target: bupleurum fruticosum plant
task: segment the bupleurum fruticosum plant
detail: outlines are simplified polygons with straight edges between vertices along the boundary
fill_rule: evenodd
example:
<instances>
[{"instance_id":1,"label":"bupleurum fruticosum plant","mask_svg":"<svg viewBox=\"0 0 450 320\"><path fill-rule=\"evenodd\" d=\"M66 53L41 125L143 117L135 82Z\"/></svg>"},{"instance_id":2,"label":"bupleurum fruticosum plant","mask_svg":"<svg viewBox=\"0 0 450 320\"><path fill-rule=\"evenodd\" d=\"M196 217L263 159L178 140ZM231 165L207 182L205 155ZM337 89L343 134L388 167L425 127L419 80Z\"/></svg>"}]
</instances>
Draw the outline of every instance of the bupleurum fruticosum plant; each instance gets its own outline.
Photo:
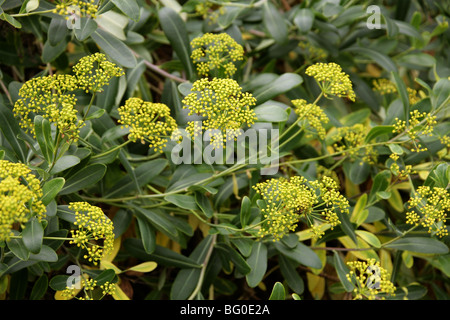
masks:
<instances>
[{"instance_id":1,"label":"bupleurum fruticosum plant","mask_svg":"<svg viewBox=\"0 0 450 320\"><path fill-rule=\"evenodd\" d=\"M265 202L264 206L261 210L262 216L262 220L258 234L261 237L271 236L274 241L279 240L288 233L296 230L299 222L303 218L312 231L316 238L322 237L323 233L318 226L324 222L330 225L331 229L341 223L338 217L338 209L344 214L349 214L349 202L339 193L337 183L331 178L324 175L320 181L307 181L304 177L298 176L293 176L288 179L283 177L279 178L275 178L259 183L253 187Z\"/></svg>"},{"instance_id":2,"label":"bupleurum fruticosum plant","mask_svg":"<svg viewBox=\"0 0 450 320\"><path fill-rule=\"evenodd\" d=\"M373 300L384 300L388 295L395 296L395 285L390 280L390 275L387 270L380 266L380 262L370 258L368 261L351 261L346 263L350 270L346 276L348 281L350 281L355 287L353 291L355 301L364 299Z\"/></svg>"},{"instance_id":3,"label":"bupleurum fruticosum plant","mask_svg":"<svg viewBox=\"0 0 450 320\"><path fill-rule=\"evenodd\" d=\"M210 81L206 78L202 78L194 83L190 94L183 99L184 108L190 109L188 115L198 115L204 118L200 126L199 121L190 121L186 130L192 138L203 134L203 130L207 131L210 136L212 145L216 148L221 148L225 146L227 141L236 139L242 132L242 128L246 126L250 127L256 120L255 112L251 108L256 104L256 100L253 95L247 92L243 93L242 89L236 81L232 79L227 79L215 78Z\"/></svg>"},{"instance_id":4,"label":"bupleurum fruticosum plant","mask_svg":"<svg viewBox=\"0 0 450 320\"><path fill-rule=\"evenodd\" d=\"M130 132L127 139L134 142L139 139L142 143L148 142L150 147L156 152L162 152L167 142L177 130L177 124L170 114L170 108L164 104L160 103L146 102L139 98L130 98L125 103L125 105L118 108L120 119L117 121L125 127L130 127Z\"/></svg>"},{"instance_id":5,"label":"bupleurum fruticosum plant","mask_svg":"<svg viewBox=\"0 0 450 320\"><path fill-rule=\"evenodd\" d=\"M112 77L119 77L123 75L123 71L114 64L108 61L105 55L100 53L96 53L90 56L83 57L73 68L75 75L64 74L60 74L34 78L24 83L19 92L20 97L15 104L13 109L15 116L19 118L19 124L25 131L34 135L34 116L41 115L56 127L61 135L72 141L78 141L80 129L85 125L84 119L80 118L76 108L77 100L74 92L79 89L92 93L94 98L96 93L101 91L102 87L108 84ZM92 99L86 113L87 114L92 103Z\"/></svg>"},{"instance_id":6,"label":"bupleurum fruticosum plant","mask_svg":"<svg viewBox=\"0 0 450 320\"><path fill-rule=\"evenodd\" d=\"M75 230L71 230L71 235L72 239L69 244L74 244L88 252L83 257L95 265L113 250L114 238L114 227L112 222L103 212L101 208L93 206L86 202L74 202L69 204L68 208L75 212L75 220L74 225L78 228Z\"/></svg>"},{"instance_id":7,"label":"bupleurum fruticosum plant","mask_svg":"<svg viewBox=\"0 0 450 320\"><path fill-rule=\"evenodd\" d=\"M32 217L37 217L40 221L45 215L46 209L41 200L43 193L40 186L40 182L26 165L19 163L15 163L5 160L0 160L0 241L9 241L14 234L12 230L16 224L23 229L25 224Z\"/></svg>"},{"instance_id":8,"label":"bupleurum fruticosum plant","mask_svg":"<svg viewBox=\"0 0 450 320\"><path fill-rule=\"evenodd\" d=\"M447 189L439 187L419 186L413 195L407 203L407 207L406 220L407 224L410 224L427 228L429 233L431 233L441 237L447 236L448 232L446 224L447 219L447 215L450 211L450 195Z\"/></svg>"},{"instance_id":9,"label":"bupleurum fruticosum plant","mask_svg":"<svg viewBox=\"0 0 450 320\"><path fill-rule=\"evenodd\" d=\"M214 77L231 77L236 71L235 62L243 60L244 51L243 47L236 42L232 37L225 33L215 34L207 33L202 36L195 38L190 42L193 49L191 56L192 60L197 66L197 71L200 76L206 76L210 75Z\"/></svg>"}]
</instances>

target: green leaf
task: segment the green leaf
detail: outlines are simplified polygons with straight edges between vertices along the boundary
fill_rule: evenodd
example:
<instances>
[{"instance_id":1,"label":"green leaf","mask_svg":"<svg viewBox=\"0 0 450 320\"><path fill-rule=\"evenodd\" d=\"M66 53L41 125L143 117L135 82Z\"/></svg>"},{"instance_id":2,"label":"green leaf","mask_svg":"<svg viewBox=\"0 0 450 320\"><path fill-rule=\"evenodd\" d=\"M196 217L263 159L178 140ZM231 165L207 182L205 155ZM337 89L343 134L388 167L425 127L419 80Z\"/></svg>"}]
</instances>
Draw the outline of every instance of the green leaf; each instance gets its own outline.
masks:
<instances>
[{"instance_id":1,"label":"green leaf","mask_svg":"<svg viewBox=\"0 0 450 320\"><path fill-rule=\"evenodd\" d=\"M79 21L80 23L80 27L74 29L74 33L76 37L79 41L84 41L89 38L92 34L94 32L97 30L98 26L97 22L95 20L88 17L81 17Z\"/></svg>"},{"instance_id":2,"label":"green leaf","mask_svg":"<svg viewBox=\"0 0 450 320\"><path fill-rule=\"evenodd\" d=\"M34 284L32 290L30 294L30 300L41 300L44 296L48 289L48 278L46 274L42 274L37 280Z\"/></svg>"},{"instance_id":3,"label":"green leaf","mask_svg":"<svg viewBox=\"0 0 450 320\"><path fill-rule=\"evenodd\" d=\"M191 269L183 269L179 271L172 285L170 293L170 298L173 300L185 300L192 294L196 287L201 274L201 270L197 268L193 268ZM201 241L198 245L193 251L189 257L199 264L204 263L206 257L210 249L211 244L213 240L213 236L209 235Z\"/></svg>"},{"instance_id":4,"label":"green leaf","mask_svg":"<svg viewBox=\"0 0 450 320\"><path fill-rule=\"evenodd\" d=\"M432 56L428 54L420 52L418 53L412 53L401 56L397 61L399 64L410 68L429 68L433 67L436 63L436 59Z\"/></svg>"},{"instance_id":5,"label":"green leaf","mask_svg":"<svg viewBox=\"0 0 450 320\"><path fill-rule=\"evenodd\" d=\"M203 193L196 191L194 197L195 195L195 201L197 205L205 215L207 218L211 218L213 216L214 212L214 211L210 202L207 196L206 197Z\"/></svg>"},{"instance_id":6,"label":"green leaf","mask_svg":"<svg viewBox=\"0 0 450 320\"><path fill-rule=\"evenodd\" d=\"M65 179L61 177L58 177L46 182L43 186L43 195L41 199L42 203L46 206L54 199L60 190L61 190L65 183Z\"/></svg>"},{"instance_id":7,"label":"green leaf","mask_svg":"<svg viewBox=\"0 0 450 320\"><path fill-rule=\"evenodd\" d=\"M263 8L263 23L265 27L271 36L277 43L282 44L286 43L288 39L288 29L284 18L282 14L278 10L275 5L268 1L265 1Z\"/></svg>"},{"instance_id":8,"label":"green leaf","mask_svg":"<svg viewBox=\"0 0 450 320\"><path fill-rule=\"evenodd\" d=\"M134 68L137 63L136 59L131 49L127 46L120 40L104 30L98 29L90 35L97 44L113 61L122 66L128 68Z\"/></svg>"},{"instance_id":9,"label":"green leaf","mask_svg":"<svg viewBox=\"0 0 450 320\"><path fill-rule=\"evenodd\" d=\"M285 109L277 105L264 104L256 107L254 109L255 114L257 118L257 121L264 122L283 122L287 121L289 116L288 115Z\"/></svg>"},{"instance_id":10,"label":"green leaf","mask_svg":"<svg viewBox=\"0 0 450 320\"><path fill-rule=\"evenodd\" d=\"M162 265L170 267L185 268L201 268L201 265L197 263L192 259L180 254L173 251L167 248L157 245L153 253L151 254L146 253L142 243L141 239L134 239L130 238L125 240L123 244L126 250L133 256L142 260L147 261L154 261L158 263L158 265Z\"/></svg>"},{"instance_id":11,"label":"green leaf","mask_svg":"<svg viewBox=\"0 0 450 320\"><path fill-rule=\"evenodd\" d=\"M107 270L103 270L102 272L95 276L93 276L93 279L96 280L98 286L100 286L106 283L107 282L112 282L116 275L114 270L112 269L105 269Z\"/></svg>"},{"instance_id":12,"label":"green leaf","mask_svg":"<svg viewBox=\"0 0 450 320\"><path fill-rule=\"evenodd\" d=\"M285 296L286 294L284 286L280 282L276 282L272 290L269 300L285 300Z\"/></svg>"},{"instance_id":13,"label":"green leaf","mask_svg":"<svg viewBox=\"0 0 450 320\"><path fill-rule=\"evenodd\" d=\"M250 255L247 260L247 264L249 265L251 269L250 273L246 275L246 280L249 287L253 288L257 286L262 280L266 272L267 268L267 248L265 244L261 241L255 241L252 246L252 250Z\"/></svg>"},{"instance_id":14,"label":"green leaf","mask_svg":"<svg viewBox=\"0 0 450 320\"><path fill-rule=\"evenodd\" d=\"M60 291L66 289L67 285L67 280L68 282L69 275L56 275L50 279L49 284L50 288L51 288L56 291Z\"/></svg>"},{"instance_id":15,"label":"green leaf","mask_svg":"<svg viewBox=\"0 0 450 320\"><path fill-rule=\"evenodd\" d=\"M390 125L381 125L379 126L373 127L366 136L365 139L365 143L367 143L383 135L387 135L392 134L394 127Z\"/></svg>"},{"instance_id":16,"label":"green leaf","mask_svg":"<svg viewBox=\"0 0 450 320\"><path fill-rule=\"evenodd\" d=\"M221 8L223 8L225 12L220 14L217 20L218 25L223 29L227 29L236 19L239 15L244 9L245 8L237 7L229 7L225 6Z\"/></svg>"},{"instance_id":17,"label":"green leaf","mask_svg":"<svg viewBox=\"0 0 450 320\"><path fill-rule=\"evenodd\" d=\"M155 231L151 223L146 218L142 217L138 214L136 217L138 224L140 235L142 242L144 248L146 252L150 254L153 253L156 247L156 236Z\"/></svg>"},{"instance_id":18,"label":"green leaf","mask_svg":"<svg viewBox=\"0 0 450 320\"><path fill-rule=\"evenodd\" d=\"M235 238L231 238L230 240L231 242L239 251L244 257L249 257L251 253L252 247L254 241L250 239L242 238L244 239Z\"/></svg>"},{"instance_id":19,"label":"green leaf","mask_svg":"<svg viewBox=\"0 0 450 320\"><path fill-rule=\"evenodd\" d=\"M96 183L102 179L106 171L106 166L102 164L92 164L80 170L76 173L68 178L63 188L59 194L64 195L76 192L84 188L92 186Z\"/></svg>"},{"instance_id":20,"label":"green leaf","mask_svg":"<svg viewBox=\"0 0 450 320\"><path fill-rule=\"evenodd\" d=\"M22 132L14 116L13 112L0 102L0 131L5 139L9 144L19 160L23 163L26 163L26 151L27 149L23 141L20 140L16 137Z\"/></svg>"},{"instance_id":21,"label":"green leaf","mask_svg":"<svg viewBox=\"0 0 450 320\"><path fill-rule=\"evenodd\" d=\"M391 249L404 250L420 253L433 254L445 254L449 252L448 246L438 240L432 238L418 237L404 237L406 238L401 238L390 243L382 246L382 247Z\"/></svg>"},{"instance_id":22,"label":"green leaf","mask_svg":"<svg viewBox=\"0 0 450 320\"><path fill-rule=\"evenodd\" d=\"M175 194L171 195L168 195L164 197L165 200L177 206L178 207L189 210L198 210L198 207L194 197L189 195L186 195Z\"/></svg>"},{"instance_id":23,"label":"green leaf","mask_svg":"<svg viewBox=\"0 0 450 320\"><path fill-rule=\"evenodd\" d=\"M283 277L288 285L294 292L298 294L302 294L304 290L304 283L296 268L296 265L294 261L287 258L283 255L279 255L279 260L280 270Z\"/></svg>"},{"instance_id":24,"label":"green leaf","mask_svg":"<svg viewBox=\"0 0 450 320\"><path fill-rule=\"evenodd\" d=\"M65 170L73 167L80 163L81 159L73 155L64 155L56 161L53 167L50 171L49 173L52 174L56 174L64 171Z\"/></svg>"},{"instance_id":25,"label":"green leaf","mask_svg":"<svg viewBox=\"0 0 450 320\"><path fill-rule=\"evenodd\" d=\"M224 243L219 243L215 245L216 249L224 251L227 255L227 257L236 267L239 272L243 275L244 275L248 274L251 270L250 266L248 264L244 259L236 250L229 246Z\"/></svg>"},{"instance_id":26,"label":"green leaf","mask_svg":"<svg viewBox=\"0 0 450 320\"><path fill-rule=\"evenodd\" d=\"M38 261L50 262L54 262L58 261L58 256L54 250L48 246L46 245L42 245L41 249L38 254L35 254L31 253L29 257L29 260Z\"/></svg>"},{"instance_id":27,"label":"green leaf","mask_svg":"<svg viewBox=\"0 0 450 320\"><path fill-rule=\"evenodd\" d=\"M45 42L42 52L42 61L45 63L50 63L57 59L67 48L67 44L68 44L67 38L65 38L59 42L54 46L51 45L49 39Z\"/></svg>"},{"instance_id":28,"label":"green leaf","mask_svg":"<svg viewBox=\"0 0 450 320\"><path fill-rule=\"evenodd\" d=\"M8 14L7 14L4 12L3 11L0 15L0 19L5 21L12 25L13 27L17 28L21 28L22 26L22 24L17 20L13 17Z\"/></svg>"},{"instance_id":29,"label":"green leaf","mask_svg":"<svg viewBox=\"0 0 450 320\"><path fill-rule=\"evenodd\" d=\"M407 91L406 86L402 79L400 77L397 71L393 72L391 72L391 74L394 79L395 84L401 100L403 105L403 112L405 119L409 119L410 106L409 101L409 96Z\"/></svg>"},{"instance_id":30,"label":"green leaf","mask_svg":"<svg viewBox=\"0 0 450 320\"><path fill-rule=\"evenodd\" d=\"M298 263L311 268L318 269L322 268L322 263L320 259L316 253L311 249L305 245L299 242L296 247L292 249L288 247L282 243L276 241L275 245L275 249L286 257Z\"/></svg>"},{"instance_id":31,"label":"green leaf","mask_svg":"<svg viewBox=\"0 0 450 320\"><path fill-rule=\"evenodd\" d=\"M142 187L148 184L164 170L168 163L167 159L158 159L146 162L137 167L134 171L136 178L136 182L128 175L122 178L109 189L106 193L105 198L111 198L125 195L131 192L136 191L136 187Z\"/></svg>"},{"instance_id":32,"label":"green leaf","mask_svg":"<svg viewBox=\"0 0 450 320\"><path fill-rule=\"evenodd\" d=\"M11 240L7 242L7 246L16 257L24 261L28 260L30 255L30 251L25 247L22 237L18 239L11 239Z\"/></svg>"},{"instance_id":33,"label":"green leaf","mask_svg":"<svg viewBox=\"0 0 450 320\"><path fill-rule=\"evenodd\" d=\"M178 233L177 229L175 227L171 221L162 214L157 213L156 211L152 211L148 209L141 208L135 205L130 205L135 211L137 213L148 220L154 227L164 233L170 237L177 237Z\"/></svg>"},{"instance_id":34,"label":"green leaf","mask_svg":"<svg viewBox=\"0 0 450 320\"><path fill-rule=\"evenodd\" d=\"M191 49L186 26L184 22L180 17L177 12L172 9L168 7L163 7L158 13L161 26L166 36L170 42L174 51L178 57L181 61L185 69L187 76L188 80L194 80L195 74L195 70L191 58Z\"/></svg>"},{"instance_id":35,"label":"green leaf","mask_svg":"<svg viewBox=\"0 0 450 320\"><path fill-rule=\"evenodd\" d=\"M240 219L241 225L242 227L246 227L247 226L250 219L251 213L251 200L246 196L245 195L241 202Z\"/></svg>"},{"instance_id":36,"label":"green leaf","mask_svg":"<svg viewBox=\"0 0 450 320\"><path fill-rule=\"evenodd\" d=\"M433 91L431 97L431 104L432 102L433 109L438 109L442 107L447 103L449 102L450 96L450 80L448 79L440 79L433 87Z\"/></svg>"},{"instance_id":37,"label":"green leaf","mask_svg":"<svg viewBox=\"0 0 450 320\"><path fill-rule=\"evenodd\" d=\"M34 118L34 127L35 131L36 139L40 147L42 153L48 164L52 163L54 149L53 144L51 133L51 127L50 122L46 119L39 115Z\"/></svg>"},{"instance_id":38,"label":"green leaf","mask_svg":"<svg viewBox=\"0 0 450 320\"><path fill-rule=\"evenodd\" d=\"M348 280L346 276L349 272L349 268L345 265L343 261L339 255L338 252L334 251L334 263L336 270L338 276L340 280L346 291L347 292L352 292L354 288L354 285Z\"/></svg>"},{"instance_id":39,"label":"green leaf","mask_svg":"<svg viewBox=\"0 0 450 320\"><path fill-rule=\"evenodd\" d=\"M355 47L350 47L341 51L346 52L348 52L360 54L365 56L371 59L384 69L389 72L396 72L397 68L395 64L391 58L384 54L377 51L373 49L361 47L359 47L353 46Z\"/></svg>"},{"instance_id":40,"label":"green leaf","mask_svg":"<svg viewBox=\"0 0 450 320\"><path fill-rule=\"evenodd\" d=\"M292 73L284 73L273 81L255 90L253 94L257 101L258 106L259 105L292 89L298 86L303 82L303 78L299 75Z\"/></svg>"},{"instance_id":41,"label":"green leaf","mask_svg":"<svg viewBox=\"0 0 450 320\"><path fill-rule=\"evenodd\" d=\"M368 203L372 203L376 198L377 193L381 191L386 191L387 187L388 188L391 175L389 171L388 170L384 170L377 174L373 180L373 184L371 190L369 194L369 198Z\"/></svg>"},{"instance_id":42,"label":"green leaf","mask_svg":"<svg viewBox=\"0 0 450 320\"><path fill-rule=\"evenodd\" d=\"M314 23L315 16L313 11L311 9L307 8L303 8L303 9L298 10L294 17L294 21L293 19L294 24L298 27L300 32L302 33L306 33L310 31Z\"/></svg>"},{"instance_id":43,"label":"green leaf","mask_svg":"<svg viewBox=\"0 0 450 320\"><path fill-rule=\"evenodd\" d=\"M51 20L48 30L48 40L50 45L54 47L58 45L65 37L68 33L67 21L64 18L60 17L56 17Z\"/></svg>"},{"instance_id":44,"label":"green leaf","mask_svg":"<svg viewBox=\"0 0 450 320\"><path fill-rule=\"evenodd\" d=\"M131 19L136 22L139 20L140 16L140 9L138 5L135 0L111 0L117 8L118 8L126 15Z\"/></svg>"},{"instance_id":45,"label":"green leaf","mask_svg":"<svg viewBox=\"0 0 450 320\"><path fill-rule=\"evenodd\" d=\"M349 179L355 184L358 185L362 183L366 180L370 173L371 166L367 163L363 161L361 161L357 159L357 160L352 163L350 169L349 175Z\"/></svg>"}]
</instances>

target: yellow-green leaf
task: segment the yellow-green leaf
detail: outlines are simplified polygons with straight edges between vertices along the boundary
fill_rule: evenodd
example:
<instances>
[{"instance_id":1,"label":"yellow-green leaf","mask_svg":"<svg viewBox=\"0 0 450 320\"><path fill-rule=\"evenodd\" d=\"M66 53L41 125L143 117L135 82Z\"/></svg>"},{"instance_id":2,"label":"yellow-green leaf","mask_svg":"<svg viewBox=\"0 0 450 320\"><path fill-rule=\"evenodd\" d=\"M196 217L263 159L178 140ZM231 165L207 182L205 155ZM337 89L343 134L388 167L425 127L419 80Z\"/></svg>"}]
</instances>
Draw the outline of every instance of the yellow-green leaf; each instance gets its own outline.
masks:
<instances>
[{"instance_id":1,"label":"yellow-green leaf","mask_svg":"<svg viewBox=\"0 0 450 320\"><path fill-rule=\"evenodd\" d=\"M369 232L361 230L357 230L355 231L357 235L358 236L366 242L373 247L379 248L381 247L381 243L379 239L373 234Z\"/></svg>"},{"instance_id":2,"label":"yellow-green leaf","mask_svg":"<svg viewBox=\"0 0 450 320\"><path fill-rule=\"evenodd\" d=\"M370 247L365 241L358 237L357 240L357 244L355 247L355 243L347 236L344 236L337 239L348 249L366 249L370 248ZM374 250L355 250L350 252L356 257L362 260L376 259L378 261L380 260L378 256Z\"/></svg>"},{"instance_id":3,"label":"yellow-green leaf","mask_svg":"<svg viewBox=\"0 0 450 320\"><path fill-rule=\"evenodd\" d=\"M113 269L116 274L120 274L122 271L116 266L111 262L107 260L102 260L100 263L100 269Z\"/></svg>"},{"instance_id":4,"label":"yellow-green leaf","mask_svg":"<svg viewBox=\"0 0 450 320\"><path fill-rule=\"evenodd\" d=\"M138 265L132 267L126 270L127 271L131 271L142 272L144 273L153 271L157 266L157 263L155 262L149 261L151 262L145 262Z\"/></svg>"}]
</instances>

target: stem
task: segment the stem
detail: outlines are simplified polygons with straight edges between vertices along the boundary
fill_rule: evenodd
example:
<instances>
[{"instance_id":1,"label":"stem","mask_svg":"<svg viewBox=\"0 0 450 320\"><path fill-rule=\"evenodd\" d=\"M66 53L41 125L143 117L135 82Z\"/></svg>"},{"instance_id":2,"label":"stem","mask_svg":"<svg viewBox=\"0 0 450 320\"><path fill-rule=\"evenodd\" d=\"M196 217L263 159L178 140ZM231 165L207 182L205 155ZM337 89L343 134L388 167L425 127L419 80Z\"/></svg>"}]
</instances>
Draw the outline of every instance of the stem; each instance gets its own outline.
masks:
<instances>
[{"instance_id":1,"label":"stem","mask_svg":"<svg viewBox=\"0 0 450 320\"><path fill-rule=\"evenodd\" d=\"M83 117L83 122L85 121L87 116L89 113L90 109L92 106L96 96L96 92L94 92L92 96L86 112L85 113Z\"/></svg>"},{"instance_id":2,"label":"stem","mask_svg":"<svg viewBox=\"0 0 450 320\"><path fill-rule=\"evenodd\" d=\"M93 156L92 157L91 159L94 159L102 157L111 153L123 147L132 142L131 140L128 140L123 143L104 152Z\"/></svg>"},{"instance_id":3,"label":"stem","mask_svg":"<svg viewBox=\"0 0 450 320\"><path fill-rule=\"evenodd\" d=\"M202 269L201 270L199 279L196 287L190 296L189 296L188 300L193 300L198 293L201 289L206 271L207 266L210 258L212 254L214 246L216 242L217 237L217 233L212 236L212 241L202 265Z\"/></svg>"},{"instance_id":4,"label":"stem","mask_svg":"<svg viewBox=\"0 0 450 320\"><path fill-rule=\"evenodd\" d=\"M165 77L173 80L180 83L187 82L187 80L181 78L173 75L169 73L155 65L151 63L134 51L132 51L135 56L139 58L143 59L145 65L152 70L161 75Z\"/></svg>"},{"instance_id":5,"label":"stem","mask_svg":"<svg viewBox=\"0 0 450 320\"><path fill-rule=\"evenodd\" d=\"M16 17L23 17L32 15L43 14L50 13L54 12L54 9L50 9L50 10L41 11L37 11L28 13L16 14L12 14L9 16Z\"/></svg>"}]
</instances>

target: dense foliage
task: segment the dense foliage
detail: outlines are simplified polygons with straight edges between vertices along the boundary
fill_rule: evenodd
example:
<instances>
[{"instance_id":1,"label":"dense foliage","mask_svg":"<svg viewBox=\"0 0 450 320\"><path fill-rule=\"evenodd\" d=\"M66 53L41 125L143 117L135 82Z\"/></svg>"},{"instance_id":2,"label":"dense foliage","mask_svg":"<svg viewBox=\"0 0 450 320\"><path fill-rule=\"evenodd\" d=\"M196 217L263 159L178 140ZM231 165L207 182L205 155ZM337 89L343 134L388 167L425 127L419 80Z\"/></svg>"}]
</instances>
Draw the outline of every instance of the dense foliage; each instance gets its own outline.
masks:
<instances>
[{"instance_id":1,"label":"dense foliage","mask_svg":"<svg viewBox=\"0 0 450 320\"><path fill-rule=\"evenodd\" d=\"M304 300L375 299L450 299L450 254L447 216L450 211L449 181L450 31L448 27L449 1L257 0L0 0L0 298L5 299L59 300L68 299L214 299L300 299Z\"/></svg>"}]
</instances>

